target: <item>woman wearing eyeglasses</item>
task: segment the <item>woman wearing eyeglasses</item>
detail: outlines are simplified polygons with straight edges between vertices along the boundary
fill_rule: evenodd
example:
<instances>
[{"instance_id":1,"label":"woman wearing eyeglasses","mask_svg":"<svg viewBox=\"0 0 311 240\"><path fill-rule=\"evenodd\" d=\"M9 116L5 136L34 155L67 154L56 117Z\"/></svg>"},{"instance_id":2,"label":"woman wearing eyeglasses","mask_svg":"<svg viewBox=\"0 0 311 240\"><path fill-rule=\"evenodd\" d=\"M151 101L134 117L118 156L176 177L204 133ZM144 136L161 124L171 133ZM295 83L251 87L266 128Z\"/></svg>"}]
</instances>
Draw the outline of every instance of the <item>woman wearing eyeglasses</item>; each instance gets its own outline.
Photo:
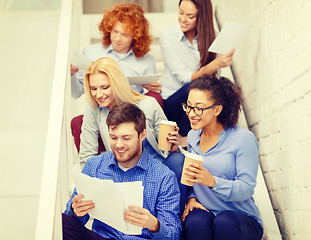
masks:
<instances>
[{"instance_id":1,"label":"woman wearing eyeglasses","mask_svg":"<svg viewBox=\"0 0 311 240\"><path fill-rule=\"evenodd\" d=\"M185 239L207 239L222 240L261 239L263 233L262 222L259 216L259 211L252 197L254 192L258 168L258 147L256 138L251 132L236 125L238 120L241 102L241 95L240 88L235 85L228 79L222 77L218 79L213 76L204 75L203 77L196 80L190 85L188 98L183 107L190 121L192 130L189 131L187 138L187 148L189 152L203 156L203 165L191 164L184 173L189 177L188 181L194 183L188 195L186 207L182 216L184 235Z\"/></svg>"}]
</instances>

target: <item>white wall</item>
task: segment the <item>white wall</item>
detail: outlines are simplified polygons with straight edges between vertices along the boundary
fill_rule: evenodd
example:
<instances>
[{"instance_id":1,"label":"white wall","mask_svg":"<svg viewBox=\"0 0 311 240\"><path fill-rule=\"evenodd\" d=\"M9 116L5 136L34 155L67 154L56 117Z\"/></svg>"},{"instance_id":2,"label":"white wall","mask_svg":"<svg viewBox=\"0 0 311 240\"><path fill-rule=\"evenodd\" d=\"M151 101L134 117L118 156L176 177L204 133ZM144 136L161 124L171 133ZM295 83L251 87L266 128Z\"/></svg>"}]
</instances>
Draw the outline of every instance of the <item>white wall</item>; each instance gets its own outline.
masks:
<instances>
[{"instance_id":1,"label":"white wall","mask_svg":"<svg viewBox=\"0 0 311 240\"><path fill-rule=\"evenodd\" d=\"M0 231L0 239L34 239L38 204L42 173L42 168L51 92L55 58L55 52L58 29L59 13L55 12L8 13L1 14L0 19L1 36L0 41L0 76L1 80L0 95L0 107L1 111L0 126L0 148L1 156L0 179L0 204L1 208Z\"/></svg>"},{"instance_id":2,"label":"white wall","mask_svg":"<svg viewBox=\"0 0 311 240\"><path fill-rule=\"evenodd\" d=\"M243 102L245 111L250 129L254 132L258 140L260 148L260 161L283 239L288 240L311 239L311 226L309 221L311 217L311 178L310 174L311 166L311 129L309 125L311 121L311 47L310 43L311 35L310 15L311 11L311 0L299 0L295 1L285 0L278 1L272 0L255 1L243 0L236 1L214 0L214 6L217 10L219 19L222 25L225 21L234 21L251 22L252 26L247 36L237 49L234 58L233 68L237 80L243 91Z\"/></svg>"},{"instance_id":3,"label":"white wall","mask_svg":"<svg viewBox=\"0 0 311 240\"><path fill-rule=\"evenodd\" d=\"M54 1L48 0L26 0L28 1L22 0L0 0L0 7L3 3L5 11L23 11L21 12L28 11L34 11L59 10L60 6L61 0L52 0Z\"/></svg>"}]
</instances>

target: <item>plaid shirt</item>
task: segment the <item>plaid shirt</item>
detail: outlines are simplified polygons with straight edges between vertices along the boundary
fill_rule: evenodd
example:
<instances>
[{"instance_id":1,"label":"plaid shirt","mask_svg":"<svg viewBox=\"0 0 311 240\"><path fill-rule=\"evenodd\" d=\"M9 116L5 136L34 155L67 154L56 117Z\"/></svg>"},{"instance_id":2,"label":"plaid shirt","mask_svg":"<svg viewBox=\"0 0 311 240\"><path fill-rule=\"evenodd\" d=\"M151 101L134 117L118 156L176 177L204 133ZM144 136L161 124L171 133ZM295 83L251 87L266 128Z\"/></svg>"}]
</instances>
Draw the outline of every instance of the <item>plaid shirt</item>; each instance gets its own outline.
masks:
<instances>
[{"instance_id":1,"label":"plaid shirt","mask_svg":"<svg viewBox=\"0 0 311 240\"><path fill-rule=\"evenodd\" d=\"M109 179L115 182L125 182L142 181L144 186L143 203L143 208L149 210L151 214L157 218L160 224L160 230L156 233L151 233L148 229L144 228L142 231L142 235L128 235L121 232L98 220L94 219L92 230L106 238L111 239L124 239L128 240L137 239L167 239L169 240L180 239L181 225L179 218L179 204L180 194L175 174L164 165L147 154L148 153L143 152L135 167L130 169L125 172L119 167L115 158L112 152L106 152L102 154L91 158L86 163L82 171L84 174L101 179ZM83 217L78 217L73 214L71 206L73 197L77 194L76 189L67 204L67 207L65 213L70 214L73 216L83 224L87 222L89 218L88 214Z\"/></svg>"}]
</instances>

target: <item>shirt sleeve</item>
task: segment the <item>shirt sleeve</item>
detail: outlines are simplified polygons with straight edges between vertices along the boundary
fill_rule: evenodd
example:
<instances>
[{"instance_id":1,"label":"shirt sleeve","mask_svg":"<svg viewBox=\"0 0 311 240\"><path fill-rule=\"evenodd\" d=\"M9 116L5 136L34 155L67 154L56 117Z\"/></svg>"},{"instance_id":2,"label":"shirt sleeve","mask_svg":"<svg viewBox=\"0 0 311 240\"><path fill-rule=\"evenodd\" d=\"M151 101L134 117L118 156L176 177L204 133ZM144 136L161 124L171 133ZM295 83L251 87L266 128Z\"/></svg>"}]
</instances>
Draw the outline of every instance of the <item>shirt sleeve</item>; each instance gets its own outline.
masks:
<instances>
[{"instance_id":1,"label":"shirt sleeve","mask_svg":"<svg viewBox=\"0 0 311 240\"><path fill-rule=\"evenodd\" d=\"M86 224L90 217L89 218L89 214L84 215L86 216L80 217L76 216L73 211L72 206L72 200L77 194L76 188L75 188L69 201L67 202L65 211L64 213L72 216L76 219L82 224Z\"/></svg>"},{"instance_id":2,"label":"shirt sleeve","mask_svg":"<svg viewBox=\"0 0 311 240\"><path fill-rule=\"evenodd\" d=\"M79 98L84 92L84 79L86 71L86 69L79 69L78 72L77 72L71 76L71 89L72 97L75 98ZM83 49L82 54L89 58L89 59L93 59L92 58L90 55L91 51L90 48L93 48L93 45L89 45Z\"/></svg>"},{"instance_id":3,"label":"shirt sleeve","mask_svg":"<svg viewBox=\"0 0 311 240\"><path fill-rule=\"evenodd\" d=\"M159 150L157 144L158 144L159 126L161 120L167 120L167 119L162 109L156 100L152 97L146 97L138 103L139 108L144 111L146 118L147 135L147 139L148 141L151 145L160 155L164 156L168 153L162 150Z\"/></svg>"},{"instance_id":4,"label":"shirt sleeve","mask_svg":"<svg viewBox=\"0 0 311 240\"><path fill-rule=\"evenodd\" d=\"M173 240L179 240L181 232L181 225L179 217L179 204L180 194L178 185L176 177L173 172L169 172L171 173L165 177L161 185L158 200L156 207L157 213L157 218L159 222L160 226L159 232L151 234L153 235L152 239Z\"/></svg>"},{"instance_id":5,"label":"shirt sleeve","mask_svg":"<svg viewBox=\"0 0 311 240\"><path fill-rule=\"evenodd\" d=\"M169 38L175 37L176 36L172 36L162 35L160 38L160 46L163 58L165 63L165 67L170 71L177 81L184 85L185 84L191 82L191 78L194 71L190 69L189 68L182 60L183 57L179 54L182 50L183 49L179 49L178 44L177 44Z\"/></svg>"},{"instance_id":6,"label":"shirt sleeve","mask_svg":"<svg viewBox=\"0 0 311 240\"><path fill-rule=\"evenodd\" d=\"M85 71L80 69L79 70L79 71L72 75L71 78L71 93L73 98L79 98L84 92L84 77Z\"/></svg>"},{"instance_id":7,"label":"shirt sleeve","mask_svg":"<svg viewBox=\"0 0 311 240\"><path fill-rule=\"evenodd\" d=\"M236 157L236 176L234 180L230 180L214 176L216 184L212 189L212 191L216 196L224 201L229 202L241 202L246 200L250 198L254 193L254 189L256 185L256 180L257 176L259 159L258 154L258 145L255 136L249 132L239 139L239 146L237 150Z\"/></svg>"},{"instance_id":8,"label":"shirt sleeve","mask_svg":"<svg viewBox=\"0 0 311 240\"><path fill-rule=\"evenodd\" d=\"M152 128L153 128L155 132L156 139L158 142L159 129L160 121L163 120L167 120L167 118L164 113L163 110L158 103L154 98L151 98L151 101L153 101L151 110L152 110L153 115L152 117L152 121L150 118L150 120L153 124Z\"/></svg>"},{"instance_id":9,"label":"shirt sleeve","mask_svg":"<svg viewBox=\"0 0 311 240\"><path fill-rule=\"evenodd\" d=\"M79 155L81 159L81 160L80 164L84 165L89 158L98 154L98 138L99 128L98 124L96 120L96 116L95 107L89 105L83 117L83 121L81 130L82 130L80 138L81 139L80 146L80 151Z\"/></svg>"},{"instance_id":10,"label":"shirt sleeve","mask_svg":"<svg viewBox=\"0 0 311 240\"><path fill-rule=\"evenodd\" d=\"M192 187L191 188L190 187L188 191L187 202L190 198L194 198L197 199L197 197Z\"/></svg>"}]
</instances>

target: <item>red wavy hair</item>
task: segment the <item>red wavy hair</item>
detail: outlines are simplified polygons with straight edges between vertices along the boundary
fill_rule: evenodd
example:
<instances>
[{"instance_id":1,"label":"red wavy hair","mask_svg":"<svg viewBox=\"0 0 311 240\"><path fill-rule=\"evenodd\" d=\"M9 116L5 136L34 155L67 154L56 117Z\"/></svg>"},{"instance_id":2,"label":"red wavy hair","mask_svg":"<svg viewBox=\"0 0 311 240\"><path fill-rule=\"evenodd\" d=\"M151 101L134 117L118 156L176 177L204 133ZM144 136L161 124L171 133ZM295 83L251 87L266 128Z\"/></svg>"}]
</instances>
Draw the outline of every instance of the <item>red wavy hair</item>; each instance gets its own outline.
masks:
<instances>
[{"instance_id":1,"label":"red wavy hair","mask_svg":"<svg viewBox=\"0 0 311 240\"><path fill-rule=\"evenodd\" d=\"M103 36L102 42L103 46L108 47L111 43L110 34L114 25L118 21L125 25L124 31L128 33L133 35L132 51L136 57L143 57L146 53L150 51L150 45L152 41L152 37L149 33L149 24L148 20L144 17L144 11L140 5L134 4L129 4L121 3L116 5L111 8L104 11L103 19L99 24L99 29Z\"/></svg>"}]
</instances>

